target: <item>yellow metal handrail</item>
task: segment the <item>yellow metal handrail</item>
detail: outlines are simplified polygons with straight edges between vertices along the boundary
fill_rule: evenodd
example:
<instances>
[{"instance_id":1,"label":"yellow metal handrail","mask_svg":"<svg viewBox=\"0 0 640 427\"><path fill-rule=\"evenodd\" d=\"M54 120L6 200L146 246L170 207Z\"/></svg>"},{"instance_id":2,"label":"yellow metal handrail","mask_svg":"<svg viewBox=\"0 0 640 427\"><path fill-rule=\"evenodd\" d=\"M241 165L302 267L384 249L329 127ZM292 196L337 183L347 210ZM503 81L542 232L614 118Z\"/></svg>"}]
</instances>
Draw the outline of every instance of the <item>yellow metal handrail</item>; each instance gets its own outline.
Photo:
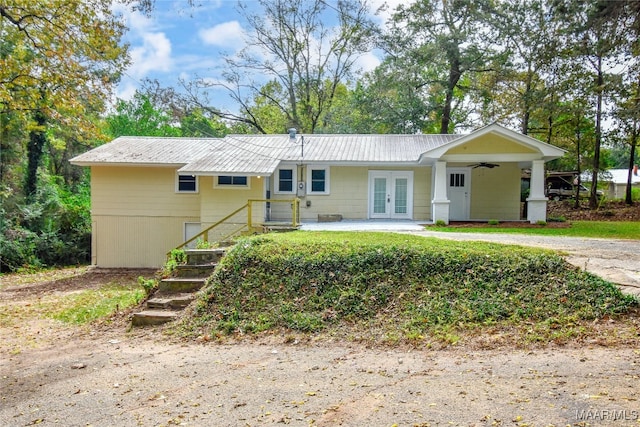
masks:
<instances>
[{"instance_id":1,"label":"yellow metal handrail","mask_svg":"<svg viewBox=\"0 0 640 427\"><path fill-rule=\"evenodd\" d=\"M246 208L247 210L247 222L237 229L225 236L222 240L224 240L243 231L246 228L248 232L254 229L252 215L253 210L251 206L255 203L291 203L292 207L292 219L291 223L292 227L297 227L299 224L299 198L284 200L264 199L249 199L246 204L237 209L231 213L184 242L177 246L174 250L180 249L200 238L205 242L208 242L208 235L211 230L219 226ZM171 252L166 255L170 256Z\"/></svg>"}]
</instances>

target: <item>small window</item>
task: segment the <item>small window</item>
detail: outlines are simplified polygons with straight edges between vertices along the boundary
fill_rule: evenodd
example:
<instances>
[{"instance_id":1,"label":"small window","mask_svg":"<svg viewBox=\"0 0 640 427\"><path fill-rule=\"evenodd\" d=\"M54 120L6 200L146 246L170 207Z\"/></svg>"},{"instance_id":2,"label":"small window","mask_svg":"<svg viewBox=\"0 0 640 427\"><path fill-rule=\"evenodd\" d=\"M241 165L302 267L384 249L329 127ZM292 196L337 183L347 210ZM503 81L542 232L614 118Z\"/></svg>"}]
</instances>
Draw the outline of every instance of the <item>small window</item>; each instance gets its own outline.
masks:
<instances>
[{"instance_id":1,"label":"small window","mask_svg":"<svg viewBox=\"0 0 640 427\"><path fill-rule=\"evenodd\" d=\"M461 173L451 173L450 176L450 184L449 182L450 187L465 187L465 174Z\"/></svg>"},{"instance_id":2,"label":"small window","mask_svg":"<svg viewBox=\"0 0 640 427\"><path fill-rule=\"evenodd\" d=\"M197 177L192 175L178 175L177 188L177 192L194 193L198 191L197 184Z\"/></svg>"},{"instance_id":3,"label":"small window","mask_svg":"<svg viewBox=\"0 0 640 427\"><path fill-rule=\"evenodd\" d=\"M294 173L293 169L278 169L278 186L277 193L293 193L294 189Z\"/></svg>"},{"instance_id":4,"label":"small window","mask_svg":"<svg viewBox=\"0 0 640 427\"><path fill-rule=\"evenodd\" d=\"M248 181L247 176L217 176L217 186L229 186L248 187Z\"/></svg>"},{"instance_id":5,"label":"small window","mask_svg":"<svg viewBox=\"0 0 640 427\"><path fill-rule=\"evenodd\" d=\"M308 176L309 184L309 193L314 194L329 194L329 167L318 168L314 168L310 167Z\"/></svg>"}]
</instances>

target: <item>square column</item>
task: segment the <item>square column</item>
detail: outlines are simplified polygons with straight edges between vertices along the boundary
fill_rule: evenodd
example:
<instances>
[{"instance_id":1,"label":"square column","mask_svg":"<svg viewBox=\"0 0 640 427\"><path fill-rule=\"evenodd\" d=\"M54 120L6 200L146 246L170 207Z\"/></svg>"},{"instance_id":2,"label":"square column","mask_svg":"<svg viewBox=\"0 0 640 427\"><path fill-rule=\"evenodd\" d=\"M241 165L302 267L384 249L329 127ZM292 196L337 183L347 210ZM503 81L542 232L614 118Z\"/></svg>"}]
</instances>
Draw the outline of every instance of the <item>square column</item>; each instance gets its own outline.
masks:
<instances>
[{"instance_id":1,"label":"square column","mask_svg":"<svg viewBox=\"0 0 640 427\"><path fill-rule=\"evenodd\" d=\"M526 200L528 205L527 208L527 220L531 223L535 223L539 221L546 221L547 203L548 199L545 195L544 190L545 179L544 164L544 160L534 160L532 163L530 183L530 195Z\"/></svg>"},{"instance_id":2,"label":"square column","mask_svg":"<svg viewBox=\"0 0 640 427\"><path fill-rule=\"evenodd\" d=\"M447 176L446 169L447 165L446 161L437 161L432 169L432 188L433 198L431 202L432 214L432 221L434 222L441 220L448 224L449 224L449 213L450 201L447 197Z\"/></svg>"}]
</instances>

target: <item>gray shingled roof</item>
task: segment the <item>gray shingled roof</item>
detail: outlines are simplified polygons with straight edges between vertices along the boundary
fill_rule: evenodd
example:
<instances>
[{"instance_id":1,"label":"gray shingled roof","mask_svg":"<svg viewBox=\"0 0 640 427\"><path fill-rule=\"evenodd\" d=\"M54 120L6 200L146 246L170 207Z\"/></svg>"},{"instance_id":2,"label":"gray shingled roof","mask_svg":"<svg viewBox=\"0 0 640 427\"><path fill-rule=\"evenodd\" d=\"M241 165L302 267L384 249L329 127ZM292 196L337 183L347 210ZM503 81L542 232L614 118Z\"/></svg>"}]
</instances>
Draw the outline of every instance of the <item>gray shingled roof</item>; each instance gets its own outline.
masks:
<instances>
[{"instance_id":1,"label":"gray shingled roof","mask_svg":"<svg viewBox=\"0 0 640 427\"><path fill-rule=\"evenodd\" d=\"M230 135L222 139L165 138L149 137L122 137L72 159L72 163L80 165L139 164L178 165L184 166L178 171L185 174L239 174L266 175L274 172L281 161L300 161L302 152L302 137L298 136L294 143L287 135ZM460 135L313 135L304 135L304 161L320 163L415 163L419 161L421 154L457 139Z\"/></svg>"}]
</instances>

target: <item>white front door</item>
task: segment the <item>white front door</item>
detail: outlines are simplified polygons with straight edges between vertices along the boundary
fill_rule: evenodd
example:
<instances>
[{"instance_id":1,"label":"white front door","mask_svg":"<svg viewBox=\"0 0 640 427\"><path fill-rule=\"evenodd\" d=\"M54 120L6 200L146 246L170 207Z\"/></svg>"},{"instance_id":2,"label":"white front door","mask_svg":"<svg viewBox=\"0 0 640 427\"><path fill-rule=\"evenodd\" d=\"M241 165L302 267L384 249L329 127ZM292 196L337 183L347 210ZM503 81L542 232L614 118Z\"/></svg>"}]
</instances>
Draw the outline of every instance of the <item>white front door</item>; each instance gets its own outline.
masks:
<instances>
[{"instance_id":1,"label":"white front door","mask_svg":"<svg viewBox=\"0 0 640 427\"><path fill-rule=\"evenodd\" d=\"M470 170L467 168L447 168L447 195L450 202L450 206L449 219L455 221L464 221L469 219L470 215L470 190Z\"/></svg>"},{"instance_id":2,"label":"white front door","mask_svg":"<svg viewBox=\"0 0 640 427\"><path fill-rule=\"evenodd\" d=\"M369 217L373 219L411 219L413 210L413 171L369 171Z\"/></svg>"}]
</instances>

